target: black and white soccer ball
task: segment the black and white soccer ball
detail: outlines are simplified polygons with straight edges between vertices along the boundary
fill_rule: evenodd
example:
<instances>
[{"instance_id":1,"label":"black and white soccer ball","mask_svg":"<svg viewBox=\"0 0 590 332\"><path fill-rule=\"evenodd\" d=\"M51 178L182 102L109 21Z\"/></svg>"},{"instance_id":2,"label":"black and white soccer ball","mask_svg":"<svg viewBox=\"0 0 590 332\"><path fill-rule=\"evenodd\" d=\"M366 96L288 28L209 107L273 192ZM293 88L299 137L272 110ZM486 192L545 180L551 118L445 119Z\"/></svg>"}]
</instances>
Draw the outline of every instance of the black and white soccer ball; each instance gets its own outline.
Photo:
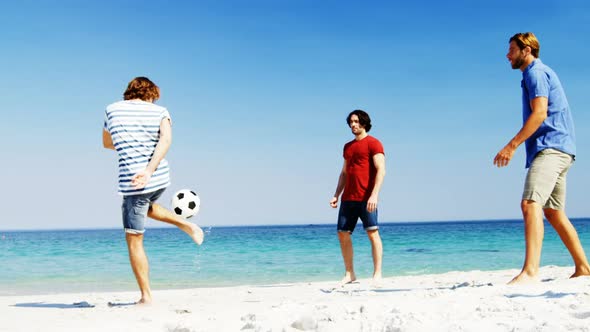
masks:
<instances>
[{"instance_id":1,"label":"black and white soccer ball","mask_svg":"<svg viewBox=\"0 0 590 332\"><path fill-rule=\"evenodd\" d=\"M200 206L200 199L198 195L193 191L188 189L184 189L175 193L172 199L171 206L172 204L172 210L175 214L184 218L190 218L194 216L199 212Z\"/></svg>"}]
</instances>

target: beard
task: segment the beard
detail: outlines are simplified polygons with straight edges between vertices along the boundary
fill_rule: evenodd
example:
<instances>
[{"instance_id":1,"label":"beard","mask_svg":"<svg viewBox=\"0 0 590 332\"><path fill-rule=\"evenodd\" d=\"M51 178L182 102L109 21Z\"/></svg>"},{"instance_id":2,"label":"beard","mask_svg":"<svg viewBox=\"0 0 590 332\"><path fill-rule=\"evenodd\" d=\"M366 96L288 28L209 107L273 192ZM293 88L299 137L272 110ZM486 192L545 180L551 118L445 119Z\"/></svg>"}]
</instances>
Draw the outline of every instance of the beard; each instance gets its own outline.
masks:
<instances>
[{"instance_id":1,"label":"beard","mask_svg":"<svg viewBox=\"0 0 590 332\"><path fill-rule=\"evenodd\" d=\"M522 55L521 56L513 61L511 65L512 67L512 69L519 69L524 65L525 61L525 57L526 56Z\"/></svg>"}]
</instances>

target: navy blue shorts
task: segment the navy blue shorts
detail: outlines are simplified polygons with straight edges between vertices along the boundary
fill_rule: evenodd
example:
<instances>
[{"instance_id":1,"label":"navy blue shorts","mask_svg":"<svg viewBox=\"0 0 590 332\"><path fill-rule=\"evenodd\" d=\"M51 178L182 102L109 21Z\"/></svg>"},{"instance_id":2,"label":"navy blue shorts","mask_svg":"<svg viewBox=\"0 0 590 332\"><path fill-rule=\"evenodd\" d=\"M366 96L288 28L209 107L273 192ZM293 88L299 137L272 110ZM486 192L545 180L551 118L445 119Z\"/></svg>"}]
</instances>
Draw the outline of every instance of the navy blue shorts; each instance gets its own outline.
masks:
<instances>
[{"instance_id":1,"label":"navy blue shorts","mask_svg":"<svg viewBox=\"0 0 590 332\"><path fill-rule=\"evenodd\" d=\"M366 231L379 229L378 222L378 211L376 210L370 214L367 210L367 202L349 201L343 201L340 205L337 229L340 232L346 232L353 233L358 220L360 218Z\"/></svg>"},{"instance_id":2,"label":"navy blue shorts","mask_svg":"<svg viewBox=\"0 0 590 332\"><path fill-rule=\"evenodd\" d=\"M142 194L125 196L123 197L122 212L124 228L127 233L136 234L143 234L145 230L145 224L148 211L152 204L161 196L165 189L163 188L153 192Z\"/></svg>"}]
</instances>

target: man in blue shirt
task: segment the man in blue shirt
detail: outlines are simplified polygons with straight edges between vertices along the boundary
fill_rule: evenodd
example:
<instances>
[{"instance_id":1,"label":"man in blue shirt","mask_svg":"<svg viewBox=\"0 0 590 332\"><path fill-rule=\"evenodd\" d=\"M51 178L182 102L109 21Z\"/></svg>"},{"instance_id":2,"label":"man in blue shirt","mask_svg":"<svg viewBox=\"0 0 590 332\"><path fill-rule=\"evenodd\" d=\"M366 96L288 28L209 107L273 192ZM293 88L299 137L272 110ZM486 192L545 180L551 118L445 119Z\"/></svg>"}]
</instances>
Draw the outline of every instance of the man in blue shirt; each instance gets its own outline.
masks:
<instances>
[{"instance_id":1,"label":"man in blue shirt","mask_svg":"<svg viewBox=\"0 0 590 332\"><path fill-rule=\"evenodd\" d=\"M524 217L526 250L524 264L521 272L508 283L513 284L536 280L538 275L544 231L543 214L555 229L571 254L575 264L575 270L571 277L590 275L590 267L577 233L564 211L565 205L566 175L575 158L575 138L573 122L566 97L558 77L552 69L542 63L539 57L540 44L532 32L514 34L510 39L507 57L514 69L519 69L523 72L522 89L523 115L523 127L494 158L494 164L499 167L507 166L519 145L525 142L526 150L526 167L528 171L521 203L521 209Z\"/></svg>"}]
</instances>

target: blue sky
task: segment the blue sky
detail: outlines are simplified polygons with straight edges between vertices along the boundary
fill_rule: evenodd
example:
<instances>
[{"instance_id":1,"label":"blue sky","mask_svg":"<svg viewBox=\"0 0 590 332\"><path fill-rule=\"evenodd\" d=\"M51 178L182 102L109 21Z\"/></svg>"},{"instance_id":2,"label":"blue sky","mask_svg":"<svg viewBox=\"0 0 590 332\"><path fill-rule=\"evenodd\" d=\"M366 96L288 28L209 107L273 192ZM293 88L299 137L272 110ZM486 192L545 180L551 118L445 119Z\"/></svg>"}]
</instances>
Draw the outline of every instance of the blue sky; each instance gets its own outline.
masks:
<instances>
[{"instance_id":1,"label":"blue sky","mask_svg":"<svg viewBox=\"0 0 590 332\"><path fill-rule=\"evenodd\" d=\"M344 118L355 108L365 109L373 119L371 134L384 142L388 172L380 198L380 221L424 221L520 218L519 204L524 176L524 151L521 146L508 168L498 169L491 164L494 156L521 127L520 72L511 69L505 57L509 37L517 32L534 31L541 43L541 59L559 74L571 105L577 130L578 158L568 177L568 214L572 217L589 217L586 188L590 187L590 115L584 98L590 90L590 70L583 60L588 53L587 38L590 33L590 6L583 1L415 1L409 2L345 1L250 1L13 1L0 4L0 24L2 75L3 155L0 229L120 227L120 198L116 193L116 157L100 145L104 106L120 99L128 81L136 76L148 76L161 87L162 97L157 103L168 108L173 118L173 144L169 154L173 183L160 201L167 206L174 191L189 187L200 194L203 207L194 221L207 226L264 224L333 223L338 212L327 205L334 192L342 162L342 145L353 138Z\"/></svg>"}]
</instances>

